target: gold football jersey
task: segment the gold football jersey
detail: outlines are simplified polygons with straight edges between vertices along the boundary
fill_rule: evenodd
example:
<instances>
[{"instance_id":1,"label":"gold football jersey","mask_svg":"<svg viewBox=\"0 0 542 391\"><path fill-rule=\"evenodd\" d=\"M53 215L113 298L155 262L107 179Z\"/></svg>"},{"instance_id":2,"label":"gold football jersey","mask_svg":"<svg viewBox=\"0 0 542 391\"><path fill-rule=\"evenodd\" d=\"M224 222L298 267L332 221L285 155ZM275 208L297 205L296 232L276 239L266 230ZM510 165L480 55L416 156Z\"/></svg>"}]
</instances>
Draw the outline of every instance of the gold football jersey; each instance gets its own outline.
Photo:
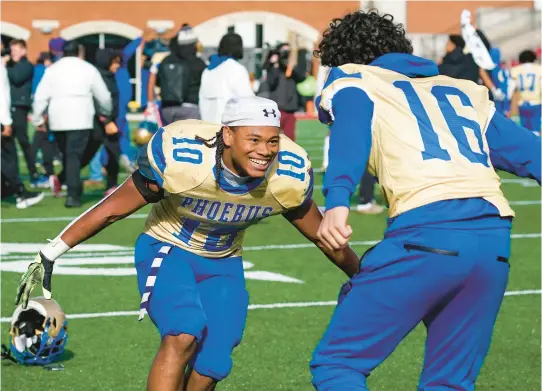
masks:
<instances>
[{"instance_id":1,"label":"gold football jersey","mask_svg":"<svg viewBox=\"0 0 542 391\"><path fill-rule=\"evenodd\" d=\"M500 180L489 159L489 150L485 134L494 111L493 103L489 100L487 89L469 81L453 79L445 76L439 76L411 79L399 73L374 66L347 64L339 67L339 72L334 72L334 80L329 80L321 95L320 107L333 117L332 99L335 94L343 88L353 87L362 89L374 103L372 123L372 146L368 164L369 172L378 177L381 191L389 206L389 216L394 217L409 210L442 200L481 197L493 204L503 217L514 215L500 189Z\"/></svg>"},{"instance_id":2,"label":"gold football jersey","mask_svg":"<svg viewBox=\"0 0 542 391\"><path fill-rule=\"evenodd\" d=\"M166 193L166 198L153 206L145 225L144 232L158 239L205 257L216 258L241 255L243 237L246 228L269 216L280 214L297 207L310 198L312 191L312 171L306 151L285 136L281 135L279 153L267 170L265 177L252 180L241 186L233 186L224 181L218 186L216 182L215 159L216 148L208 148L200 141L196 140L196 135L206 139L212 138L220 129L220 125L196 120L188 120L176 122L159 130L148 144L147 155L155 176Z\"/></svg>"},{"instance_id":3,"label":"gold football jersey","mask_svg":"<svg viewBox=\"0 0 542 391\"><path fill-rule=\"evenodd\" d=\"M519 93L520 100L519 104L528 103L532 105L540 105L542 100L542 65L531 63L527 63L516 66L511 69L511 77L516 80L517 86Z\"/></svg>"}]
</instances>

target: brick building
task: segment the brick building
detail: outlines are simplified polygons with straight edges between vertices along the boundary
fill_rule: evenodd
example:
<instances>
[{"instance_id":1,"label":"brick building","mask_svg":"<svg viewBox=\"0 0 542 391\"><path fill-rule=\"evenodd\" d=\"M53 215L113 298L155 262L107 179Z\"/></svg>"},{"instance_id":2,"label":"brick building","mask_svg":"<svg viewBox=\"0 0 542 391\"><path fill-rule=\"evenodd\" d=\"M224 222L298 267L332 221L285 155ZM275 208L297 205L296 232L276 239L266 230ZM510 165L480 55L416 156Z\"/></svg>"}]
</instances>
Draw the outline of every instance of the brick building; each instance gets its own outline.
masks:
<instances>
[{"instance_id":1,"label":"brick building","mask_svg":"<svg viewBox=\"0 0 542 391\"><path fill-rule=\"evenodd\" d=\"M174 2L145 1L35 1L2 0L1 24L2 42L6 43L14 37L28 40L30 60L34 60L40 52L46 50L49 39L58 36L68 39L77 39L89 47L125 46L130 40L142 36L146 39L171 36L182 23L190 23L195 29L202 44L211 50L216 47L221 36L228 30L234 30L242 35L251 56L247 59L249 67L253 67L254 55L261 53L263 44L272 44L287 40L290 32L296 32L303 40L303 45L311 49L331 19L358 8L377 8L381 11L393 14L398 21L404 23L414 44L416 54L436 58L441 55L448 34L460 31L459 19L462 9L470 9L475 23L484 30L490 39L494 38L499 45L510 46L510 56L518 50L518 40L523 45L534 45L540 42L540 13L535 8L537 1L450 1L426 2L405 0L359 1L181 1ZM140 82L139 67L142 56L139 52L133 65L133 83L137 86ZM509 54L504 50L505 57Z\"/></svg>"}]
</instances>

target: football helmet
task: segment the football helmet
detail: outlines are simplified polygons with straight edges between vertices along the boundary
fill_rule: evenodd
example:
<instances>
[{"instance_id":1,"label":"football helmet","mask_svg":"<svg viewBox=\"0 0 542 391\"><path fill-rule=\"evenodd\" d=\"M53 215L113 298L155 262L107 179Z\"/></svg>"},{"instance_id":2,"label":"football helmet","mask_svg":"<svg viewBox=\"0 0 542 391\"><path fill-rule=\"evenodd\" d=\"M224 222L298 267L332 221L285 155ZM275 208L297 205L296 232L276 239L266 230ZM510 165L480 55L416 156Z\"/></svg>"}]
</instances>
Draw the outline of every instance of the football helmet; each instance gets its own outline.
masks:
<instances>
[{"instance_id":1,"label":"football helmet","mask_svg":"<svg viewBox=\"0 0 542 391\"><path fill-rule=\"evenodd\" d=\"M29 300L26 310L20 305L16 308L12 316L10 331L10 349L11 353L18 363L30 365L47 365L54 361L57 357L63 353L68 339L67 328L67 322L65 314L59 304L53 299L48 300L43 297L36 297Z\"/></svg>"},{"instance_id":2,"label":"football helmet","mask_svg":"<svg viewBox=\"0 0 542 391\"><path fill-rule=\"evenodd\" d=\"M149 142L151 138L158 129L158 124L155 122L145 120L140 123L138 128L133 134L133 140L137 146L142 146Z\"/></svg>"}]
</instances>

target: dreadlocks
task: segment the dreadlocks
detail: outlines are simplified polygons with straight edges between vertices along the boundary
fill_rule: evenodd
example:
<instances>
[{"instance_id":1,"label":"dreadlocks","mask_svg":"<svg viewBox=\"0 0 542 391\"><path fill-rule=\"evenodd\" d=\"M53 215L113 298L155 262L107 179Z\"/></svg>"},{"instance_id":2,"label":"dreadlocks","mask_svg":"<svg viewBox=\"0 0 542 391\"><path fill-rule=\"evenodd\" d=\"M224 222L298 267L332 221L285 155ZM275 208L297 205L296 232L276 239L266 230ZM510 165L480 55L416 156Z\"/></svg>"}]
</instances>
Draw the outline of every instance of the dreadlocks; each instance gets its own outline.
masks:
<instances>
[{"instance_id":1,"label":"dreadlocks","mask_svg":"<svg viewBox=\"0 0 542 391\"><path fill-rule=\"evenodd\" d=\"M222 127L215 135L215 136L209 139L205 139L199 136L196 136L195 139L202 142L206 147L211 148L216 147L215 162L216 176L216 182L218 186L221 173L223 169L222 164L222 155L224 150L223 131Z\"/></svg>"}]
</instances>

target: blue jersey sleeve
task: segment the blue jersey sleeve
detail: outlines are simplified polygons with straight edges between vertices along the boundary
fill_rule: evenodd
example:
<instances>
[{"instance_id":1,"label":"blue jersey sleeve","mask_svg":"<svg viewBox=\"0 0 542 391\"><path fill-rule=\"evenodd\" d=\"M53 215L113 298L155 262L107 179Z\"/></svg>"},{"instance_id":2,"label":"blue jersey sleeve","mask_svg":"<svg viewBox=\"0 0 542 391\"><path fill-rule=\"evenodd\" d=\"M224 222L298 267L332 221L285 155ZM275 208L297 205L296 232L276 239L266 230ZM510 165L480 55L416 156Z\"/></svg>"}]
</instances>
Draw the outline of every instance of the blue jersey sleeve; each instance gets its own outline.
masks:
<instances>
[{"instance_id":1,"label":"blue jersey sleeve","mask_svg":"<svg viewBox=\"0 0 542 391\"><path fill-rule=\"evenodd\" d=\"M357 186L365 170L371 149L372 120L374 108L374 104L368 96L362 89L355 87L349 87L339 90L332 98L332 108L334 120L331 126L330 139L329 162L324 181L324 194L326 198L325 209L331 209L338 206L350 206L350 198Z\"/></svg>"},{"instance_id":2,"label":"blue jersey sleeve","mask_svg":"<svg viewBox=\"0 0 542 391\"><path fill-rule=\"evenodd\" d=\"M156 180L154 176L153 170L147 155L147 143L138 149L137 156L136 160L138 169L142 176L151 181L155 182Z\"/></svg>"},{"instance_id":3,"label":"blue jersey sleeve","mask_svg":"<svg viewBox=\"0 0 542 391\"><path fill-rule=\"evenodd\" d=\"M162 148L162 144L163 128L160 128L153 137L150 142L151 146L150 150L153 156L153 159L157 166L159 171L156 170L149 161L148 153L149 153L148 143L143 146L138 150L137 161L138 169L143 176L149 180L157 183L162 188L164 180L163 177L166 163Z\"/></svg>"},{"instance_id":4,"label":"blue jersey sleeve","mask_svg":"<svg viewBox=\"0 0 542 391\"><path fill-rule=\"evenodd\" d=\"M490 123L486 133L486 137L490 151L490 158L494 167L516 175L520 177L526 177L536 179L540 185L541 179L541 138L530 131L516 124L516 123L499 113L495 113Z\"/></svg>"},{"instance_id":5,"label":"blue jersey sleeve","mask_svg":"<svg viewBox=\"0 0 542 391\"><path fill-rule=\"evenodd\" d=\"M124 47L123 52L123 66L127 66L128 62L131 58L136 52L143 39L142 37L138 37L130 42L127 46Z\"/></svg>"}]
</instances>

